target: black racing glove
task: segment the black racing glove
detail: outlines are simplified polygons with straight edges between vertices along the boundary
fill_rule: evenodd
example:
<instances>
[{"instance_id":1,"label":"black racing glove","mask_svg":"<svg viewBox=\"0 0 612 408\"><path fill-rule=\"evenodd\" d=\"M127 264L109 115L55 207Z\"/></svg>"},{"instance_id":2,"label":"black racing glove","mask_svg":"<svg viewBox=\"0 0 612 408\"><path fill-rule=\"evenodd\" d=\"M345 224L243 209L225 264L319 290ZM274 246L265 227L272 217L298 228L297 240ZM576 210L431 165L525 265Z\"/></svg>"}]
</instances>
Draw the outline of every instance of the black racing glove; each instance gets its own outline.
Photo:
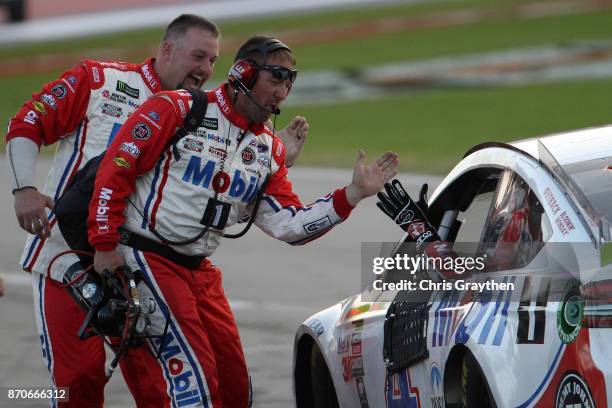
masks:
<instances>
[{"instance_id":1,"label":"black racing glove","mask_svg":"<svg viewBox=\"0 0 612 408\"><path fill-rule=\"evenodd\" d=\"M419 203L414 202L407 193L399 181L395 179L384 185L386 193L380 192L377 195L380 201L376 205L404 230L408 233L410 237L415 243L418 251L425 242L430 242L439 241L440 239L436 230L429 222L422 209L421 205L426 205L426 201L425 197L427 189L426 185L423 186L420 193L420 199Z\"/></svg>"}]
</instances>

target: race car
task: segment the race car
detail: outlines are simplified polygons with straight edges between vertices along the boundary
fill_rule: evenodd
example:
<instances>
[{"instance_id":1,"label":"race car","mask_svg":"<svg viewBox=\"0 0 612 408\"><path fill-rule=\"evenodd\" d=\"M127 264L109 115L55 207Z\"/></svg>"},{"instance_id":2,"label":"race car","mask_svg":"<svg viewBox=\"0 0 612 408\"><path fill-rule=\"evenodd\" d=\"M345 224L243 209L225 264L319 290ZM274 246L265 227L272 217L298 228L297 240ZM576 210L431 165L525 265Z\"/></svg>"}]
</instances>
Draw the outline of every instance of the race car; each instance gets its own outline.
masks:
<instances>
[{"instance_id":1,"label":"race car","mask_svg":"<svg viewBox=\"0 0 612 408\"><path fill-rule=\"evenodd\" d=\"M483 266L454 281L424 267L411 277L419 280L416 290L392 268L370 273L372 280L363 282L363 291L307 318L298 328L294 342L293 384L296 407L563 407L579 408L612 406L612 244L610 240L612 215L612 125L573 131L509 143L488 142L473 147L437 187L427 204L426 213L443 241L459 254L481 257ZM394 259L405 254L421 258L412 245L399 242L388 252L389 245L380 244L378 257ZM363 246L362 269L368 271L372 250ZM421 281L439 284L421 291Z\"/></svg>"}]
</instances>

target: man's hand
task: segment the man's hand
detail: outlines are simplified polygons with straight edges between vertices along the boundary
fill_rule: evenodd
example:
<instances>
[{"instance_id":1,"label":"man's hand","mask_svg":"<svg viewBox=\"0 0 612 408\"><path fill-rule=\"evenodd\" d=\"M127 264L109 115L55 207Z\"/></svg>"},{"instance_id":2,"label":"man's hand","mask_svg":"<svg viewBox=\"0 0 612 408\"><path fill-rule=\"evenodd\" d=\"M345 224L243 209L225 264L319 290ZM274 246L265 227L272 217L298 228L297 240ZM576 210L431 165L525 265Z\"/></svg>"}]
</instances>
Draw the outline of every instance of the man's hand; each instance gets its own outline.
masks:
<instances>
[{"instance_id":1,"label":"man's hand","mask_svg":"<svg viewBox=\"0 0 612 408\"><path fill-rule=\"evenodd\" d=\"M102 273L105 270L112 272L116 270L120 266L125 265L124 259L117 250L112 250L110 251L96 251L94 257L94 268L98 273Z\"/></svg>"},{"instance_id":2,"label":"man's hand","mask_svg":"<svg viewBox=\"0 0 612 408\"><path fill-rule=\"evenodd\" d=\"M33 187L29 187L14 192L14 206L17 219L21 228L32 234L38 235L42 239L51 235L50 227L45 208L53 209L54 203L52 198L39 192Z\"/></svg>"},{"instance_id":3,"label":"man's hand","mask_svg":"<svg viewBox=\"0 0 612 408\"><path fill-rule=\"evenodd\" d=\"M286 147L285 166L288 168L294 164L300 154L307 137L309 126L309 124L305 118L300 116L295 116L285 128L276 133Z\"/></svg>"},{"instance_id":4,"label":"man's hand","mask_svg":"<svg viewBox=\"0 0 612 408\"><path fill-rule=\"evenodd\" d=\"M384 185L386 193L379 192L377 195L380 201L376 205L397 224L410 235L411 239L417 243L417 251L426 242L432 242L440 240L436 230L429 222L420 205L412 200L398 180L394 180ZM426 189L421 189L421 201L426 191Z\"/></svg>"},{"instance_id":5,"label":"man's hand","mask_svg":"<svg viewBox=\"0 0 612 408\"><path fill-rule=\"evenodd\" d=\"M373 195L380 191L386 183L396 175L399 162L397 154L390 152L385 153L374 162L365 165L365 153L360 149L355 162L352 181L346 189L347 199L350 205L354 207L362 199Z\"/></svg>"}]
</instances>

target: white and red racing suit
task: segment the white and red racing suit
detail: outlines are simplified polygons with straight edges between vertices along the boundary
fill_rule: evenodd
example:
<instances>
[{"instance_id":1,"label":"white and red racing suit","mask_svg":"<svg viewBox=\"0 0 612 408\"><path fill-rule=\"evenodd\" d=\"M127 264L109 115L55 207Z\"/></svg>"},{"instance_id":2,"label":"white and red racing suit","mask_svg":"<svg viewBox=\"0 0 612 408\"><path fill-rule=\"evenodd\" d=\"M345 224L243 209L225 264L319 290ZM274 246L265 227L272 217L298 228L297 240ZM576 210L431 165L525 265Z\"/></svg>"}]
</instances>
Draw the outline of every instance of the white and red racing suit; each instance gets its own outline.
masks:
<instances>
[{"instance_id":1,"label":"white and red racing suit","mask_svg":"<svg viewBox=\"0 0 612 408\"><path fill-rule=\"evenodd\" d=\"M186 91L163 92L151 98L132 115L121 129L100 165L90 206L88 225L90 244L99 251L118 249L131 269L141 270L163 317L170 319L170 337L159 361L144 351L128 354L123 372L148 372L148 377L134 375L127 381L138 382L142 395L168 406L227 406L246 407L249 395L242 392L248 379L238 331L221 285L220 272L208 259L192 269L171 261L156 253L119 244L121 228L158 243L162 242L151 230L155 231L166 240L185 241L198 235L207 222L214 226L199 239L187 245L171 245L172 250L185 256L210 256L219 244L225 229L251 214L254 200L266 177L270 178L254 221L257 226L268 234L294 245L304 244L321 236L348 217L352 209L347 200L345 188L341 188L305 207L293 192L284 163L285 150L281 141L261 124L251 124L234 109L224 85L209 92L206 114L199 128L176 143L179 155L168 144L192 106L192 96ZM231 398L220 397L227 389L234 391Z\"/></svg>"},{"instance_id":2,"label":"white and red racing suit","mask_svg":"<svg viewBox=\"0 0 612 408\"><path fill-rule=\"evenodd\" d=\"M161 90L161 83L153 68L153 59L140 64L86 60L62 74L60 78L45 84L40 92L35 92L10 121L6 138L10 166L18 165L12 161L21 159L10 155L11 143L20 138L28 138L39 146L58 143L53 164L42 192L57 200L76 171L89 160L105 150L127 117L151 95ZM57 225L54 214L50 211L48 218L52 228L50 237L42 240L34 235L28 235L25 248L20 263L25 270L32 272L32 279L36 317L44 359L55 385L70 388L70 402L61 406L88 407L99 407L103 406L104 366L105 356L102 340L97 336L84 341L79 340L76 335L85 315L65 289L55 286L45 277L50 260L57 254L69 249ZM54 263L52 273L53 279L60 280L68 267L78 260L73 256L64 256Z\"/></svg>"}]
</instances>

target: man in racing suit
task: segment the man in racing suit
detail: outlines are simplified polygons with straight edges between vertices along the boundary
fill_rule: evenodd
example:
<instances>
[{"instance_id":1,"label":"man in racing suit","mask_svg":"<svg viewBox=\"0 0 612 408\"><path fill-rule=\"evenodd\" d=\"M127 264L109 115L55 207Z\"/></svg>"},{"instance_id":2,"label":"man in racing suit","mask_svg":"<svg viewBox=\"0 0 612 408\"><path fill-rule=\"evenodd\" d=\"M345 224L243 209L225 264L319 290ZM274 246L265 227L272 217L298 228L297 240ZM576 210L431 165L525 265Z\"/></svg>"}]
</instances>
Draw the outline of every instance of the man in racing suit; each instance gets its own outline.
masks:
<instances>
[{"instance_id":1,"label":"man in racing suit","mask_svg":"<svg viewBox=\"0 0 612 408\"><path fill-rule=\"evenodd\" d=\"M47 84L27 102L9 122L6 150L15 201L15 212L21 227L30 233L20 262L24 270L31 271L36 319L44 358L55 386L70 388L70 401L67 405L79 407L102 406L103 398L105 352L101 338L93 337L81 342L76 335L85 315L65 289L45 278L51 259L68 248L57 226L54 214L45 212L46 207L52 209L54 201L61 195L71 178L88 160L104 151L113 139L121 125L149 96L164 89L199 88L210 76L218 56L219 32L215 24L199 16L181 15L167 27L156 57L139 64L87 60L67 71L58 79ZM35 188L34 169L40 146L57 143L58 147L44 189L40 192ZM77 261L74 256L63 256L55 262L51 271L52 278L61 282L64 272ZM287 138L296 133L303 138L309 126L303 118L296 117L288 127ZM291 160L299 153L299 147L294 153Z\"/></svg>"},{"instance_id":2,"label":"man in racing suit","mask_svg":"<svg viewBox=\"0 0 612 408\"><path fill-rule=\"evenodd\" d=\"M254 223L269 235L295 245L301 245L321 236L348 217L352 209L361 199L374 194L396 173L397 156L389 152L370 165L365 165L363 151L358 155L351 184L304 206L293 192L284 163L285 147L273 133L263 125L288 95L296 75L293 55L287 46L274 39L254 36L241 47L227 83L208 93L206 115L200 127L176 143L178 154L166 147L192 106L192 96L186 91L162 92L145 103L123 125L98 170L88 220L89 241L96 250L94 264L96 271L113 270L123 264L142 272L161 313L171 321L159 362L143 348L132 349L126 358L124 372L138 380L148 401L137 401L144 406L182 406L245 407L249 402L242 383L248 381L245 362L236 324L221 284L221 272L209 259L219 244L225 230L247 216L254 217ZM231 402L219 396L228 388L236 391ZM253 214L259 191L264 188L258 211ZM147 372L147 379L137 374Z\"/></svg>"}]
</instances>

